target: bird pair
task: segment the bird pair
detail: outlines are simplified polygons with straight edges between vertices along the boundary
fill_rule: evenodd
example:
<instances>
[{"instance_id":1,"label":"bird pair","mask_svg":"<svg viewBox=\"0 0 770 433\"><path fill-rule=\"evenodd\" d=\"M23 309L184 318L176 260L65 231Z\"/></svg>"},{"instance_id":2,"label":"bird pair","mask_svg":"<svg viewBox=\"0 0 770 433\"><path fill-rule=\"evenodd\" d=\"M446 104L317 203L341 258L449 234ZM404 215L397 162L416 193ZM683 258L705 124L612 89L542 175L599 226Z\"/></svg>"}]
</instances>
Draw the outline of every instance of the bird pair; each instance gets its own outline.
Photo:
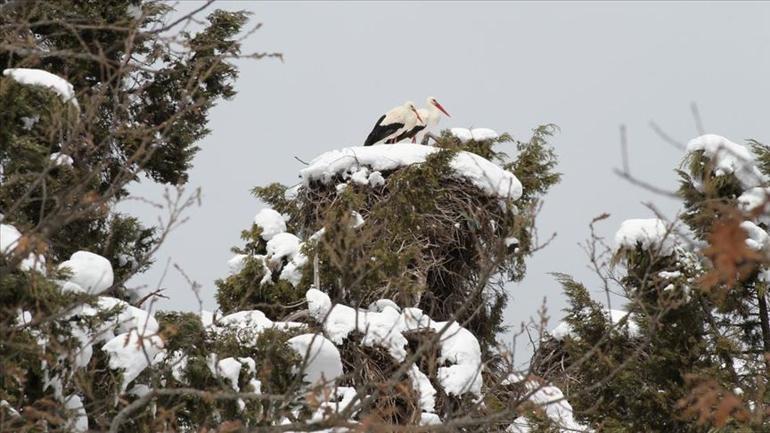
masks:
<instances>
[{"instance_id":1,"label":"bird pair","mask_svg":"<svg viewBox=\"0 0 770 433\"><path fill-rule=\"evenodd\" d=\"M411 138L414 143L418 134L437 125L440 119L441 113L451 117L439 102L433 97L428 97L426 101L428 107L417 109L413 102L409 101L400 106L394 108L381 116L365 141L364 146L369 146L379 142L394 143Z\"/></svg>"}]
</instances>

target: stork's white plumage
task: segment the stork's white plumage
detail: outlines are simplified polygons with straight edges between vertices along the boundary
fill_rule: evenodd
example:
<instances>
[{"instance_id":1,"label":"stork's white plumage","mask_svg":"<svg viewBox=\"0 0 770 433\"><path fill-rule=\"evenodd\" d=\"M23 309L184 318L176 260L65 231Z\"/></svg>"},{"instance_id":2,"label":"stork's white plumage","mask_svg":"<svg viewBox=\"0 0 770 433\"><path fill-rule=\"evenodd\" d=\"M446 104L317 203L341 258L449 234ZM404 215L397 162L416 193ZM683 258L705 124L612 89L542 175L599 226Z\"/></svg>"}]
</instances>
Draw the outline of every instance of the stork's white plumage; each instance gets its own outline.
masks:
<instances>
[{"instance_id":1,"label":"stork's white plumage","mask_svg":"<svg viewBox=\"0 0 770 433\"><path fill-rule=\"evenodd\" d=\"M422 119L418 113L417 109L413 102L408 101L402 105L389 110L387 113L380 117L364 143L364 146L369 146L384 140L395 138L409 130L413 129L417 125L422 123Z\"/></svg>"},{"instance_id":2,"label":"stork's white plumage","mask_svg":"<svg viewBox=\"0 0 770 433\"><path fill-rule=\"evenodd\" d=\"M419 123L397 136L394 141L398 142L404 139L411 138L415 141L420 141L423 135L438 124L442 113L448 117L452 117L436 99L437 98L431 96L426 99L426 107L418 109L418 113L423 122Z\"/></svg>"}]
</instances>

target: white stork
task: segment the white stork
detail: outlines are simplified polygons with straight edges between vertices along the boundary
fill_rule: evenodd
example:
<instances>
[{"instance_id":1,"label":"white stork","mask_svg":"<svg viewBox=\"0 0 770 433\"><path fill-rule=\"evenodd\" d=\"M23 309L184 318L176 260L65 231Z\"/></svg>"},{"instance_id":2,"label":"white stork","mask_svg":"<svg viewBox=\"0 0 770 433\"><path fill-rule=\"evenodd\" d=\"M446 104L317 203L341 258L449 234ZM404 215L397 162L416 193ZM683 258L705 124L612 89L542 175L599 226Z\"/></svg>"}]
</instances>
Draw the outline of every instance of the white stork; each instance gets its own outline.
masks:
<instances>
[{"instance_id":1,"label":"white stork","mask_svg":"<svg viewBox=\"0 0 770 433\"><path fill-rule=\"evenodd\" d=\"M419 123L423 122L414 103L409 101L402 105L389 110L386 114L382 115L377 122L365 141L364 146L369 146L384 140L392 139L415 127Z\"/></svg>"},{"instance_id":2,"label":"white stork","mask_svg":"<svg viewBox=\"0 0 770 433\"><path fill-rule=\"evenodd\" d=\"M416 136L420 133L427 133L429 128L436 126L439 122L442 113L448 117L452 117L436 99L437 98L431 96L426 99L426 103L427 107L418 109L418 114L424 121L416 125L402 133L394 139L395 143L404 139L412 138L412 142L416 141Z\"/></svg>"}]
</instances>

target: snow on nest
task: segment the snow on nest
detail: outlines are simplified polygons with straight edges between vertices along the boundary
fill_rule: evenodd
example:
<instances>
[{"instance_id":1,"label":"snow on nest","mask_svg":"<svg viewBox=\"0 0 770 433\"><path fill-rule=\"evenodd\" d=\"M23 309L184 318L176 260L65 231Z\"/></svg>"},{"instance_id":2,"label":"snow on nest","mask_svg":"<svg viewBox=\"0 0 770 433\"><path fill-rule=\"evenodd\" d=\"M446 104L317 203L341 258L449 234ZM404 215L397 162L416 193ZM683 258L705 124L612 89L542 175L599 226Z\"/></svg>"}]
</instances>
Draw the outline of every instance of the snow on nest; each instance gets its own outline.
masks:
<instances>
[{"instance_id":1,"label":"snow on nest","mask_svg":"<svg viewBox=\"0 0 770 433\"><path fill-rule=\"evenodd\" d=\"M71 255L70 259L60 264L59 269L68 269L71 275L67 281L63 283L61 290L75 292L84 292L92 294L97 294L103 292L112 286L114 277L111 263L105 258L99 255L85 251L77 251Z\"/></svg>"},{"instance_id":2,"label":"snow on nest","mask_svg":"<svg viewBox=\"0 0 770 433\"><path fill-rule=\"evenodd\" d=\"M17 247L22 235L15 226L7 224L0 224L0 254L5 255L11 255ZM18 268L23 271L35 270L45 275L45 257L41 255L37 255L33 253L28 253L30 254L19 263Z\"/></svg>"},{"instance_id":3,"label":"snow on nest","mask_svg":"<svg viewBox=\"0 0 770 433\"><path fill-rule=\"evenodd\" d=\"M756 186L766 180L755 164L755 160L750 150L744 146L733 142L724 137L714 134L707 134L695 138L689 141L686 148L688 152L703 151L705 156L711 159L714 164L714 171L716 176L720 176L734 174L744 187L748 188Z\"/></svg>"},{"instance_id":4,"label":"snow on nest","mask_svg":"<svg viewBox=\"0 0 770 433\"><path fill-rule=\"evenodd\" d=\"M316 394L315 398L318 403L317 409L313 412L309 421L311 424L320 422L332 418L337 418L339 414L345 413L351 419L347 420L352 423L357 423L352 419L357 416L360 409L355 407L356 399L358 395L357 391L353 387L337 386L335 387L326 388L321 392ZM320 430L316 430L317 433L351 433L355 430L345 427L336 427ZM293 422L284 417L278 424L288 424ZM298 432L288 431L285 433L300 433Z\"/></svg>"},{"instance_id":5,"label":"snow on nest","mask_svg":"<svg viewBox=\"0 0 770 433\"><path fill-rule=\"evenodd\" d=\"M60 77L44 70L23 68L12 68L3 70L3 75L11 78L20 84L27 85L39 86L47 88L56 93L65 103L69 102L78 109L79 107L72 84Z\"/></svg>"},{"instance_id":6,"label":"snow on nest","mask_svg":"<svg viewBox=\"0 0 770 433\"><path fill-rule=\"evenodd\" d=\"M432 154L442 149L410 143L398 143L396 144L380 144L364 147L349 147L324 153L317 157L305 168L299 172L305 184L314 181L328 183L337 175L354 175L362 166L375 172L394 170L404 166L422 163ZM469 152L461 151L456 154L450 164L457 176L466 179L489 195L516 200L522 195L522 185L514 175L478 155ZM367 182L371 184L379 179L368 177Z\"/></svg>"},{"instance_id":7,"label":"snow on nest","mask_svg":"<svg viewBox=\"0 0 770 433\"><path fill-rule=\"evenodd\" d=\"M278 212L271 208L264 208L259 211L254 218L254 223L262 228L262 232L261 237L266 241L270 241L275 235L286 232L286 218Z\"/></svg>"},{"instance_id":8,"label":"snow on nest","mask_svg":"<svg viewBox=\"0 0 770 433\"><path fill-rule=\"evenodd\" d=\"M288 345L299 355L303 358L303 377L305 381L311 384L319 384L334 381L343 374L343 368L340 353L333 343L320 334L303 334L292 338L287 341Z\"/></svg>"},{"instance_id":9,"label":"snow on nest","mask_svg":"<svg viewBox=\"0 0 770 433\"><path fill-rule=\"evenodd\" d=\"M605 309L604 313L606 318L609 318L611 325L618 325L622 320L628 316L628 320L625 322L628 328L629 336L634 337L638 336L640 333L638 325L633 321L633 317L629 316L629 312L623 310ZM549 333L553 338L559 341L563 340L566 336L576 337L570 324L565 321L561 321Z\"/></svg>"},{"instance_id":10,"label":"snow on nest","mask_svg":"<svg viewBox=\"0 0 770 433\"><path fill-rule=\"evenodd\" d=\"M423 417L435 411L435 396L437 392L430 381L429 377L422 372L416 365L412 365L408 371L408 375L412 383L414 389L419 397L420 407L423 413Z\"/></svg>"},{"instance_id":11,"label":"snow on nest","mask_svg":"<svg viewBox=\"0 0 770 433\"><path fill-rule=\"evenodd\" d=\"M385 348L396 361L403 362L406 358L407 340L403 333L410 331L430 330L441 334L439 341L440 355L438 362L442 365L448 362L448 366L439 367L437 374L438 380L445 392L458 396L469 392L481 397L482 371L481 353L478 341L472 333L455 322L435 322L418 308L406 308L400 312L390 305L391 300L373 304L380 311L362 310L339 304L333 306L328 295L316 289L310 289L306 294L309 312L314 319L322 324L326 336L336 344L342 344L351 332L357 331L363 334L361 343L367 346L379 346ZM411 373L415 390L426 389L426 384L421 376ZM426 398L425 407L430 399L425 393L420 399Z\"/></svg>"},{"instance_id":12,"label":"snow on nest","mask_svg":"<svg viewBox=\"0 0 770 433\"><path fill-rule=\"evenodd\" d=\"M593 430L577 421L574 417L573 409L560 389L554 386L543 383L535 379L526 379L521 375L513 372L504 383L509 384L523 384L527 392L530 393L528 400L542 409L547 417L557 426L561 432L592 432ZM526 418L521 417L516 419L512 425L506 430L511 433L529 433L533 428Z\"/></svg>"},{"instance_id":13,"label":"snow on nest","mask_svg":"<svg viewBox=\"0 0 770 433\"><path fill-rule=\"evenodd\" d=\"M450 133L462 142L466 142L472 140L476 141L493 140L499 138L499 134L494 130L487 128L476 128L472 129L464 128L451 128Z\"/></svg>"},{"instance_id":14,"label":"snow on nest","mask_svg":"<svg viewBox=\"0 0 770 433\"><path fill-rule=\"evenodd\" d=\"M667 256L673 253L675 244L674 239L674 235L665 221L655 218L650 219L630 219L623 222L615 235L615 239L616 249L629 249L633 250L639 244L643 250L653 250L658 253Z\"/></svg>"}]
</instances>

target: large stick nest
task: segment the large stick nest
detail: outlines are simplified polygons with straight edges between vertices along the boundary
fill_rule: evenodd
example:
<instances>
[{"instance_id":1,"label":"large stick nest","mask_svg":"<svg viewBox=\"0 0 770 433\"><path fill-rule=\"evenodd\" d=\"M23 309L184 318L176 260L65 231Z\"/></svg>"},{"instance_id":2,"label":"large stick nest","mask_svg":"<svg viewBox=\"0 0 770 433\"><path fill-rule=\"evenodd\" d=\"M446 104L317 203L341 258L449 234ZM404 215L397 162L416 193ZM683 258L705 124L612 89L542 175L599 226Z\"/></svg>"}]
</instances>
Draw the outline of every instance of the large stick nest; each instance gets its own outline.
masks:
<instances>
[{"instance_id":1,"label":"large stick nest","mask_svg":"<svg viewBox=\"0 0 770 433\"><path fill-rule=\"evenodd\" d=\"M517 214L512 203L505 203L498 197L490 197L465 180L455 178L448 164L454 153L447 151L435 154L422 164L403 167L383 174L386 180L383 186L372 187L351 182L343 189L336 186L347 181L341 174L328 183L314 182L301 188L296 199L298 214L293 220L301 232L312 233L324 227L326 231L313 253L319 255L322 285L332 298L353 306L364 306L378 299L389 298L404 306L419 306L437 321L449 319L460 310L460 322L470 320L471 330L484 336L495 332L489 328L489 316L495 314L505 304L501 281L485 284L491 276L507 273L515 278L517 270L514 249L506 247L505 239L519 235L528 228L529 215ZM366 222L356 228L353 212L359 213Z\"/></svg>"}]
</instances>

